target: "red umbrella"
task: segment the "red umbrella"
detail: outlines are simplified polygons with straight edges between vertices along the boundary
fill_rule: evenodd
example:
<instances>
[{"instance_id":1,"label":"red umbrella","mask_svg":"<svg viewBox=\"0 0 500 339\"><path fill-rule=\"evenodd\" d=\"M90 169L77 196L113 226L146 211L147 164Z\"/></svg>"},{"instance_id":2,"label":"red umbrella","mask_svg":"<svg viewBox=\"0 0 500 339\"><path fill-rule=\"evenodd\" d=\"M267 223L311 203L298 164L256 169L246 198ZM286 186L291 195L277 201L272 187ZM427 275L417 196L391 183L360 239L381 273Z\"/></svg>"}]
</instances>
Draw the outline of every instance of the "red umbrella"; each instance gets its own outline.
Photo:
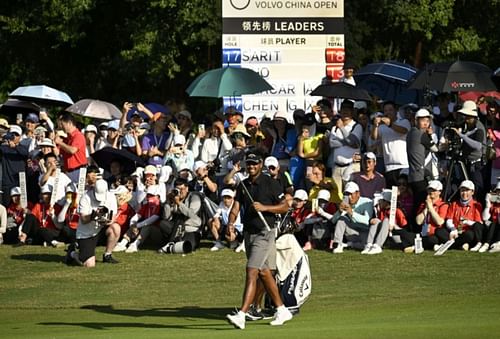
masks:
<instances>
[{"instance_id":1,"label":"red umbrella","mask_svg":"<svg viewBox=\"0 0 500 339\"><path fill-rule=\"evenodd\" d=\"M480 91L472 91L470 92L461 92L459 93L459 97L462 101L471 100L475 102L481 97L485 97L486 99L490 98L495 99L500 99L500 92L496 91L478 92Z\"/></svg>"}]
</instances>

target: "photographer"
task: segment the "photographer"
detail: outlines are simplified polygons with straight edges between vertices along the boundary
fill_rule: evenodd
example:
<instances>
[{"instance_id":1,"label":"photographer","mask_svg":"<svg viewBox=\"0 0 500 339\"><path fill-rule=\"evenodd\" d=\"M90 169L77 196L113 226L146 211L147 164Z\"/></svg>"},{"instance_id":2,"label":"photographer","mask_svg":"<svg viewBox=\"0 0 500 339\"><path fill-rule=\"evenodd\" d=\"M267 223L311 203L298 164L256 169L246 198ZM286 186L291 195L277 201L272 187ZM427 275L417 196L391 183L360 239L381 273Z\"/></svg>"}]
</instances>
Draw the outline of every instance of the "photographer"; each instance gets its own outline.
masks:
<instances>
[{"instance_id":1,"label":"photographer","mask_svg":"<svg viewBox=\"0 0 500 339\"><path fill-rule=\"evenodd\" d=\"M66 263L70 264L74 262L85 267L95 267L95 250L99 241L105 239L106 245L105 253L103 255L103 263L119 263L112 256L112 251L118 241L120 234L120 226L114 221L116 216L117 208L117 202L115 196L108 191L108 183L104 180L100 179L96 181L95 186L89 189L81 198L79 202L78 209L80 216L76 233L79 250L78 254L73 246L69 246L66 258Z\"/></svg>"},{"instance_id":2,"label":"photographer","mask_svg":"<svg viewBox=\"0 0 500 339\"><path fill-rule=\"evenodd\" d=\"M190 192L187 180L181 178L177 178L174 183L174 187L167 197L167 203L164 205L162 219L160 223L160 228L163 235L168 243L160 249L160 253L172 253L173 247L176 242L184 242L183 252L189 252L197 248L201 239L200 229L202 225L202 221L199 215L198 215L202 205L202 201L200 195Z\"/></svg>"},{"instance_id":3,"label":"photographer","mask_svg":"<svg viewBox=\"0 0 500 339\"><path fill-rule=\"evenodd\" d=\"M217 194L218 190L218 186L216 182L215 173L209 169L208 165L204 161L199 160L194 163L193 169L195 177L190 184L193 191L197 191L202 193L208 198L215 203L219 200Z\"/></svg>"},{"instance_id":4,"label":"photographer","mask_svg":"<svg viewBox=\"0 0 500 339\"><path fill-rule=\"evenodd\" d=\"M28 148L20 144L21 136L23 134L20 126L16 125L11 125L8 132L3 136L1 146L0 144L1 168L1 192L10 192L12 188L19 185L19 172L26 172L26 164L28 156ZM9 204L10 200L8 193L4 193L2 197L2 203L5 207Z\"/></svg>"},{"instance_id":5,"label":"photographer","mask_svg":"<svg viewBox=\"0 0 500 339\"><path fill-rule=\"evenodd\" d=\"M454 160L465 160L465 165L469 179L474 183L476 197L478 201L483 201L485 194L484 182L482 172L484 166L482 162L482 152L483 146L486 142L486 133L483 125L478 120L477 105L472 101L469 100L464 102L463 107L458 112L457 118L455 122L447 125L443 132L443 135L440 146L440 150L446 150L448 157ZM464 178L459 177L454 179L463 180ZM456 169L448 168L448 172Z\"/></svg>"}]
</instances>

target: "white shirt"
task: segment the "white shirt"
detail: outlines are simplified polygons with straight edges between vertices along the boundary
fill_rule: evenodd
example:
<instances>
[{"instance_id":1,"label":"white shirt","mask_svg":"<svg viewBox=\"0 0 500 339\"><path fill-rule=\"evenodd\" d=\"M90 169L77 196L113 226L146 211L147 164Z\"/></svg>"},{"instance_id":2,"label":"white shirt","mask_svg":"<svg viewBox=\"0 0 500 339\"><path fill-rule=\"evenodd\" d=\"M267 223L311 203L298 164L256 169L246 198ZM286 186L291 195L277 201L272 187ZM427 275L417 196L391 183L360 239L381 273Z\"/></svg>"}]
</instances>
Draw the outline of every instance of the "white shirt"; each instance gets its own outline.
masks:
<instances>
[{"instance_id":1,"label":"white shirt","mask_svg":"<svg viewBox=\"0 0 500 339\"><path fill-rule=\"evenodd\" d=\"M65 173L61 172L59 177L59 181L56 193L56 197L55 201L58 202L63 199L65 198L65 191L67 186L69 186L72 182L71 180ZM47 180L45 184L46 185L51 185L55 190L55 176L50 176ZM41 180L43 176L43 174L42 173L39 177L39 185L42 186L41 184Z\"/></svg>"},{"instance_id":2,"label":"white shirt","mask_svg":"<svg viewBox=\"0 0 500 339\"><path fill-rule=\"evenodd\" d=\"M381 124L378 131L380 136L383 150L383 154L386 171L391 171L410 167L408 164L408 159L406 151L406 137L407 133L403 134L397 132L384 124ZM406 119L398 119L393 123L410 131L411 126L410 122Z\"/></svg>"},{"instance_id":3,"label":"white shirt","mask_svg":"<svg viewBox=\"0 0 500 339\"><path fill-rule=\"evenodd\" d=\"M117 212L117 203L115 195L109 192L106 193L106 197L103 202L100 202L95 199L94 190L92 189L85 193L79 201L78 210L79 215L90 215L94 209L95 210L99 207L103 206L107 207L111 214L112 211L112 216L115 216ZM80 218L79 221L76 234L76 239L85 239L93 237L97 235L104 226L99 224L93 220L86 224L82 224L82 218Z\"/></svg>"},{"instance_id":4,"label":"white shirt","mask_svg":"<svg viewBox=\"0 0 500 339\"><path fill-rule=\"evenodd\" d=\"M346 144L342 145L343 146L333 148L329 155L327 163L327 167L334 167L335 164L346 165L352 163L354 154L360 152L360 148L354 148ZM344 126L344 130L346 131L348 136L352 134L357 138L360 144L362 140L363 134L363 130L361 125L355 122L357 121L351 120L348 124ZM332 147L332 142L337 141L345 141L346 139L343 134L341 129L334 126L331 131L330 136L329 134L330 147Z\"/></svg>"}]
</instances>

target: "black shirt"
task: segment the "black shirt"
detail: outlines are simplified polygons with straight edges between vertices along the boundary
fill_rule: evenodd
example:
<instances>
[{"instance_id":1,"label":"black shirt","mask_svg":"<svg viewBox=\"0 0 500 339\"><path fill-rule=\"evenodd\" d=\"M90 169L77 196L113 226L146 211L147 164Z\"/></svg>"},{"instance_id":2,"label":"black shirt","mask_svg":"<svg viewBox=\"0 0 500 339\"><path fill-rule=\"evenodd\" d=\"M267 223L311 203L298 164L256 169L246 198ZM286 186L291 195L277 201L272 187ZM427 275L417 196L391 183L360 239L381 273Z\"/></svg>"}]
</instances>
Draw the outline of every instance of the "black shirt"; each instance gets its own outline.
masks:
<instances>
[{"instance_id":1,"label":"black shirt","mask_svg":"<svg viewBox=\"0 0 500 339\"><path fill-rule=\"evenodd\" d=\"M259 217L257 212L253 207L249 198L241 185L245 185L255 202L259 202L264 205L277 205L283 200L284 196L283 191L278 181L266 174L262 173L256 178L255 182L251 182L249 178L245 179L237 188L236 200L241 204L241 208L243 213L243 217L242 221L244 226L244 231L255 234L265 229L265 226ZM270 229L274 226L275 218L275 214L268 212L262 212L263 215Z\"/></svg>"}]
</instances>

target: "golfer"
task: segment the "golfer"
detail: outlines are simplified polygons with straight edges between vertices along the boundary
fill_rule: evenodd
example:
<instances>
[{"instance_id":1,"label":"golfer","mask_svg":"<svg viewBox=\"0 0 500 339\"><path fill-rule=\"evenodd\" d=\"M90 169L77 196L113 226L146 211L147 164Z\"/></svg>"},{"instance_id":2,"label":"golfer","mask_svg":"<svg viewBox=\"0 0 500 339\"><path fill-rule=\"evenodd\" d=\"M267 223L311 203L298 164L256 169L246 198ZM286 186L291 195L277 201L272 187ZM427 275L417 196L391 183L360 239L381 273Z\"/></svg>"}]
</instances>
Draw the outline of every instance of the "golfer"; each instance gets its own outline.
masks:
<instances>
[{"instance_id":1,"label":"golfer","mask_svg":"<svg viewBox=\"0 0 500 339\"><path fill-rule=\"evenodd\" d=\"M277 181L262 172L263 163L261 155L256 153L249 153L246 158L246 166L249 177L238 186L235 200L228 218L228 226L234 224L241 208L244 213L242 222L247 260L246 273L246 280L242 308L235 314L228 314L226 319L237 328L245 329L245 316L254 300L258 278L260 279L277 310L270 325L281 325L292 318L292 313L283 305L272 271L276 269L276 260L275 229L273 229L275 221L275 214L285 213L288 208L284 195Z\"/></svg>"}]
</instances>

